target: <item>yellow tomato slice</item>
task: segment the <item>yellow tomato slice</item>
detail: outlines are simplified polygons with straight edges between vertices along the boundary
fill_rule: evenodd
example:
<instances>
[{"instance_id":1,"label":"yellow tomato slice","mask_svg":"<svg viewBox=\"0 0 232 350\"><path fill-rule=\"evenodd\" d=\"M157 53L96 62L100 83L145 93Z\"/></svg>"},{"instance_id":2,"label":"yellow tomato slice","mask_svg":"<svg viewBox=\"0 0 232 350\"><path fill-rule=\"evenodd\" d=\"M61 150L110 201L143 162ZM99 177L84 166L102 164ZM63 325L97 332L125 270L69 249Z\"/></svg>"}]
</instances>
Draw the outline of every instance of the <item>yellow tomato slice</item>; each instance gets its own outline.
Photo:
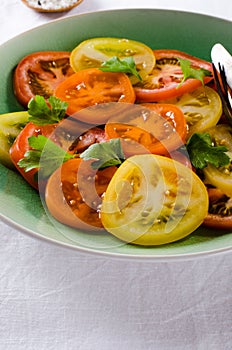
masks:
<instances>
[{"instance_id":1,"label":"yellow tomato slice","mask_svg":"<svg viewBox=\"0 0 232 350\"><path fill-rule=\"evenodd\" d=\"M232 197L232 153L230 153L230 161L229 165L217 168L209 163L207 166L203 171L205 176L205 183L210 184L216 187L222 191L225 194L230 197Z\"/></svg>"},{"instance_id":2,"label":"yellow tomato slice","mask_svg":"<svg viewBox=\"0 0 232 350\"><path fill-rule=\"evenodd\" d=\"M121 59L126 57L133 56L137 70L142 78L146 76L151 72L155 64L155 57L151 48L144 44L140 42L132 40L121 38L94 38L86 40L82 42L76 47L72 50L70 58L70 64L74 71L77 71L89 68L96 68L100 67L102 63L108 60L114 56L116 56ZM132 83L136 83L138 80L134 76L130 76Z\"/></svg>"},{"instance_id":3,"label":"yellow tomato slice","mask_svg":"<svg viewBox=\"0 0 232 350\"><path fill-rule=\"evenodd\" d=\"M216 125L220 118L222 114L222 103L219 94L213 89L207 86L203 86L191 92L174 99L171 102L176 105L181 109L185 116L188 129L188 139L194 132L202 132L211 127Z\"/></svg>"},{"instance_id":4,"label":"yellow tomato slice","mask_svg":"<svg viewBox=\"0 0 232 350\"><path fill-rule=\"evenodd\" d=\"M104 227L111 233L123 241L134 244L147 246L164 244L178 240L188 235L200 226L208 211L208 196L205 186L198 176L187 167L172 159L157 155L147 154L145 155L136 155L127 159L119 168L114 175L107 189L103 200L101 212L101 219Z\"/></svg>"},{"instance_id":5,"label":"yellow tomato slice","mask_svg":"<svg viewBox=\"0 0 232 350\"><path fill-rule=\"evenodd\" d=\"M9 155L9 151L15 139L23 128L27 123L28 121L29 115L27 111L21 111L17 112L13 112L0 115L0 162L4 165L10 168L14 168L14 166Z\"/></svg>"},{"instance_id":6,"label":"yellow tomato slice","mask_svg":"<svg viewBox=\"0 0 232 350\"><path fill-rule=\"evenodd\" d=\"M210 135L213 142L216 146L225 146L228 151L227 153L230 158L230 162L228 165L217 168L214 165L208 164L206 168L202 169L205 177L205 183L210 184L218 188L229 197L232 197L232 127L228 125L224 124L220 124L207 130Z\"/></svg>"}]
</instances>

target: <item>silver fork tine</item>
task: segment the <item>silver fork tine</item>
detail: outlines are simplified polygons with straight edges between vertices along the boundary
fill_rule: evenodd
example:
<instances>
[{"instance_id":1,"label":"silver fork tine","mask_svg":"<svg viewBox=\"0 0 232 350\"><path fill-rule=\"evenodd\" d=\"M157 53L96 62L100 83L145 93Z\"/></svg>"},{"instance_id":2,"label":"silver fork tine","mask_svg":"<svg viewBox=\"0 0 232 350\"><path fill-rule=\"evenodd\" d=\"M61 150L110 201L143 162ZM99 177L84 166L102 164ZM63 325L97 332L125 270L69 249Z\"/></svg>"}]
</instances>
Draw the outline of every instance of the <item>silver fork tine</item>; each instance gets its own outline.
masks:
<instances>
[{"instance_id":1,"label":"silver fork tine","mask_svg":"<svg viewBox=\"0 0 232 350\"><path fill-rule=\"evenodd\" d=\"M227 102L228 107L232 107L230 105L230 100L229 102L227 91L228 93L228 86L225 70L224 66L219 63L218 66L219 66L219 70L221 78L222 84L224 91L224 96L226 100L226 104Z\"/></svg>"},{"instance_id":2,"label":"silver fork tine","mask_svg":"<svg viewBox=\"0 0 232 350\"><path fill-rule=\"evenodd\" d=\"M222 89L221 91L221 87L218 76L218 73L214 64L213 62L212 64L214 76L214 81L215 79L217 89L219 94L222 99L224 99L224 95Z\"/></svg>"},{"instance_id":3,"label":"silver fork tine","mask_svg":"<svg viewBox=\"0 0 232 350\"><path fill-rule=\"evenodd\" d=\"M228 95L228 86L224 67L219 64L221 63L218 64L219 70L219 74L213 62L212 64L214 75L214 77L216 84L217 89L222 101L223 110L227 119L231 126L232 126L232 107L229 100ZM219 76L221 77L222 87L219 78Z\"/></svg>"}]
</instances>

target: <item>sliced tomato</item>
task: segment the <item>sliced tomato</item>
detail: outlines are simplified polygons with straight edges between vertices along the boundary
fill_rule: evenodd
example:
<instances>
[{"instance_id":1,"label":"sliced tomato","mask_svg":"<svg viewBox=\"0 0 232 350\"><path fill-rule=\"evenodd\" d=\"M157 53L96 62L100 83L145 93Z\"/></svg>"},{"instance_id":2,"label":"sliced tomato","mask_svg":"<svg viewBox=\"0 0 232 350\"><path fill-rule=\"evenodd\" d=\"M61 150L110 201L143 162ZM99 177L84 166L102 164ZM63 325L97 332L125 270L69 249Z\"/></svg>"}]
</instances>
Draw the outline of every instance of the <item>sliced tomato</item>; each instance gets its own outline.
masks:
<instances>
[{"instance_id":1,"label":"sliced tomato","mask_svg":"<svg viewBox=\"0 0 232 350\"><path fill-rule=\"evenodd\" d=\"M83 152L85 150L91 145L95 143L99 143L107 141L108 139L105 133L104 129L102 129L98 127L93 127L82 134L75 139L69 147L69 153L76 154Z\"/></svg>"},{"instance_id":2,"label":"sliced tomato","mask_svg":"<svg viewBox=\"0 0 232 350\"><path fill-rule=\"evenodd\" d=\"M81 229L95 231L101 230L103 228L99 214L102 198L111 179L117 168L115 167L110 167L96 171L91 168L91 162L82 160L80 158L76 158L67 161L51 175L46 186L45 197L46 204L51 215L60 222L69 226Z\"/></svg>"},{"instance_id":3,"label":"sliced tomato","mask_svg":"<svg viewBox=\"0 0 232 350\"><path fill-rule=\"evenodd\" d=\"M21 104L26 107L30 99L36 95L40 95L47 99L53 94L55 87L69 76L73 74L73 71L69 63L70 53L65 51L44 51L32 53L24 57L18 64L14 73L14 90L16 97Z\"/></svg>"},{"instance_id":4,"label":"sliced tomato","mask_svg":"<svg viewBox=\"0 0 232 350\"><path fill-rule=\"evenodd\" d=\"M207 130L211 137L212 141L215 146L224 146L228 149L227 154L230 158L230 161L228 165L217 167L209 163L203 170L205 184L210 184L214 186L230 197L232 197L232 127L228 125L224 124L219 124Z\"/></svg>"},{"instance_id":5,"label":"sliced tomato","mask_svg":"<svg viewBox=\"0 0 232 350\"><path fill-rule=\"evenodd\" d=\"M172 103L179 107L183 112L185 116L188 128L188 139L194 132L202 132L211 127L216 125L220 119L222 115L222 103L219 94L213 89L207 86L201 86L195 90L178 97L168 100L169 103Z\"/></svg>"},{"instance_id":6,"label":"sliced tomato","mask_svg":"<svg viewBox=\"0 0 232 350\"><path fill-rule=\"evenodd\" d=\"M203 223L204 226L209 227L214 229L223 230L231 230L232 228L232 215L228 216L223 216L216 214L208 214L204 220Z\"/></svg>"},{"instance_id":7,"label":"sliced tomato","mask_svg":"<svg viewBox=\"0 0 232 350\"><path fill-rule=\"evenodd\" d=\"M231 198L226 195L220 190L217 188L208 188L209 204L209 210L208 214L204 220L203 225L211 228L225 230L231 230L232 228L232 198Z\"/></svg>"},{"instance_id":8,"label":"sliced tomato","mask_svg":"<svg viewBox=\"0 0 232 350\"><path fill-rule=\"evenodd\" d=\"M104 227L111 233L123 241L130 243L147 246L164 244L178 240L187 236L201 225L208 211L208 195L205 186L198 176L187 167L178 162L166 157L155 155L148 154L144 155L137 155L129 158L120 166L110 182L107 188L103 201L101 209L101 217Z\"/></svg>"},{"instance_id":9,"label":"sliced tomato","mask_svg":"<svg viewBox=\"0 0 232 350\"><path fill-rule=\"evenodd\" d=\"M232 228L232 215L228 216L223 216L216 214L208 214L204 220L203 223L204 226L214 229L223 230L231 230Z\"/></svg>"},{"instance_id":10,"label":"sliced tomato","mask_svg":"<svg viewBox=\"0 0 232 350\"><path fill-rule=\"evenodd\" d=\"M183 52L176 50L153 50L156 59L156 63L151 73L143 81L139 82L134 86L136 94L136 100L142 102L156 102L173 98L194 90L202 85L201 81L197 79L188 79L180 85L183 78L183 74L178 60L179 58L189 60L193 68L203 68L212 72L212 67L211 63ZM205 77L204 82L207 83L213 79L213 75L212 77Z\"/></svg>"},{"instance_id":11,"label":"sliced tomato","mask_svg":"<svg viewBox=\"0 0 232 350\"><path fill-rule=\"evenodd\" d=\"M147 76L147 74L151 72L155 64L155 58L152 49L143 43L136 41L127 39L125 38L100 37L96 38L93 38L83 41L72 50L70 58L70 63L75 72L77 71L89 68L96 68L100 67L102 63L106 61L115 56L121 59L132 56L134 60L137 69L141 77L143 78ZM131 74L130 78L133 84L139 80L132 75Z\"/></svg>"},{"instance_id":12,"label":"sliced tomato","mask_svg":"<svg viewBox=\"0 0 232 350\"><path fill-rule=\"evenodd\" d=\"M166 155L183 145L187 131L185 118L183 113L177 106L170 104L148 104L143 104L130 106L126 111L118 116L112 117L105 126L106 135L110 138L121 138L124 152L127 156L144 153L150 153Z\"/></svg>"},{"instance_id":13,"label":"sliced tomato","mask_svg":"<svg viewBox=\"0 0 232 350\"><path fill-rule=\"evenodd\" d=\"M34 124L29 122L18 135L9 151L12 162L16 168L28 183L33 187L38 190L38 182L36 176L35 176L39 169L33 169L26 172L24 168L19 167L18 162L24 158L25 154L30 148L28 141L28 138L32 136L45 135L43 136L49 137L54 131L57 125L53 124L39 127Z\"/></svg>"},{"instance_id":14,"label":"sliced tomato","mask_svg":"<svg viewBox=\"0 0 232 350\"><path fill-rule=\"evenodd\" d=\"M4 165L10 168L14 168L14 165L12 163L9 153L9 151L14 141L20 132L25 126L28 123L29 115L27 111L23 111L21 112L14 112L10 113L2 114L0 118L0 162Z\"/></svg>"},{"instance_id":15,"label":"sliced tomato","mask_svg":"<svg viewBox=\"0 0 232 350\"><path fill-rule=\"evenodd\" d=\"M214 126L208 129L207 128L207 133L209 133L214 144L214 145L219 146L224 146L227 148L228 152L232 153L232 126L231 126L227 124L218 124Z\"/></svg>"},{"instance_id":16,"label":"sliced tomato","mask_svg":"<svg viewBox=\"0 0 232 350\"><path fill-rule=\"evenodd\" d=\"M232 197L232 154L230 154L230 162L228 165L217 168L214 165L208 164L207 167L203 169L204 179L204 180L206 184L210 184L220 189L226 194L231 197Z\"/></svg>"},{"instance_id":17,"label":"sliced tomato","mask_svg":"<svg viewBox=\"0 0 232 350\"><path fill-rule=\"evenodd\" d=\"M135 99L135 94L131 83L126 74L122 73L103 72L96 68L90 68L75 73L60 84L55 90L54 95L64 101L68 102L67 114L72 115L76 114L76 118L86 123L99 124L103 124L108 120L109 116L113 109L109 106L110 114L108 110L108 105L110 102L115 103L134 103ZM93 107L88 110L76 113L88 107Z\"/></svg>"}]
</instances>

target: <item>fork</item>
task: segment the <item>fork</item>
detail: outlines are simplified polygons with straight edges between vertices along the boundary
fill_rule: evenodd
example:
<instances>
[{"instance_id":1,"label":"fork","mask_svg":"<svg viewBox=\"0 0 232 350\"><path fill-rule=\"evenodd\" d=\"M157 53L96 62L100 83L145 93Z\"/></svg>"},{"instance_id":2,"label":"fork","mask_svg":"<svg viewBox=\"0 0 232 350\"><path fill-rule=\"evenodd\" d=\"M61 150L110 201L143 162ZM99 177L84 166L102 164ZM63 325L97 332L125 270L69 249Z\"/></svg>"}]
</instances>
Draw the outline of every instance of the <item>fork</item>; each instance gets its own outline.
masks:
<instances>
[{"instance_id":1,"label":"fork","mask_svg":"<svg viewBox=\"0 0 232 350\"><path fill-rule=\"evenodd\" d=\"M231 95L232 89L232 56L222 44L216 43L211 50L212 66L213 68L214 78L218 92L222 101L222 105L224 113L230 125L232 126L232 93Z\"/></svg>"},{"instance_id":2,"label":"fork","mask_svg":"<svg viewBox=\"0 0 232 350\"><path fill-rule=\"evenodd\" d=\"M217 89L218 92L222 101L222 104L223 110L228 121L231 126L232 126L232 101L230 93L231 90L229 85L227 81L225 70L224 66L219 63L218 62L219 73L217 70L214 64L215 63L212 63L213 71Z\"/></svg>"}]
</instances>

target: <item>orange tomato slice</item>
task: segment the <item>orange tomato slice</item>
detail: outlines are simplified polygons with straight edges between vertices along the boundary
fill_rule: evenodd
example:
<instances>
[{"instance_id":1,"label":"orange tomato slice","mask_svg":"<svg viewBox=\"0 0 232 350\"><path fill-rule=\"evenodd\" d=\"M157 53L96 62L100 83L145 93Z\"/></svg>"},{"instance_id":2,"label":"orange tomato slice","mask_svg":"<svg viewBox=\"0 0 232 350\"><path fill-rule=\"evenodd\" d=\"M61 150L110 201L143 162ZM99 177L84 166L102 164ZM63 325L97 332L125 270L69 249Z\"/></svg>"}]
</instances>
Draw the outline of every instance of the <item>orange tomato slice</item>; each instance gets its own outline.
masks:
<instances>
[{"instance_id":1,"label":"orange tomato slice","mask_svg":"<svg viewBox=\"0 0 232 350\"><path fill-rule=\"evenodd\" d=\"M67 161L51 175L46 186L45 197L46 204L51 215L60 222L69 226L90 231L97 231L103 228L99 214L99 208L101 204L103 195L113 175L117 169L116 167L109 167L105 169L96 171L91 168L91 162L81 160L80 158L76 158Z\"/></svg>"},{"instance_id":2,"label":"orange tomato slice","mask_svg":"<svg viewBox=\"0 0 232 350\"><path fill-rule=\"evenodd\" d=\"M109 139L116 138L121 138L123 149L126 155L129 156L136 154L150 153L164 155L168 155L184 143L187 132L186 121L183 113L177 106L170 104L151 104L150 103L132 106L119 116L111 118L105 126L105 130L106 134Z\"/></svg>"},{"instance_id":3,"label":"orange tomato slice","mask_svg":"<svg viewBox=\"0 0 232 350\"><path fill-rule=\"evenodd\" d=\"M60 84L55 90L54 95L64 101L68 102L67 115L74 115L75 113L88 107L102 105L103 103L103 108L97 109L97 113L91 113L91 110L85 112L76 114L76 118L84 122L95 124L103 124L108 120L109 116L107 105L109 102L135 103L135 93L131 83L126 74L122 73L103 72L95 67L90 69L86 69L75 73Z\"/></svg>"}]
</instances>

